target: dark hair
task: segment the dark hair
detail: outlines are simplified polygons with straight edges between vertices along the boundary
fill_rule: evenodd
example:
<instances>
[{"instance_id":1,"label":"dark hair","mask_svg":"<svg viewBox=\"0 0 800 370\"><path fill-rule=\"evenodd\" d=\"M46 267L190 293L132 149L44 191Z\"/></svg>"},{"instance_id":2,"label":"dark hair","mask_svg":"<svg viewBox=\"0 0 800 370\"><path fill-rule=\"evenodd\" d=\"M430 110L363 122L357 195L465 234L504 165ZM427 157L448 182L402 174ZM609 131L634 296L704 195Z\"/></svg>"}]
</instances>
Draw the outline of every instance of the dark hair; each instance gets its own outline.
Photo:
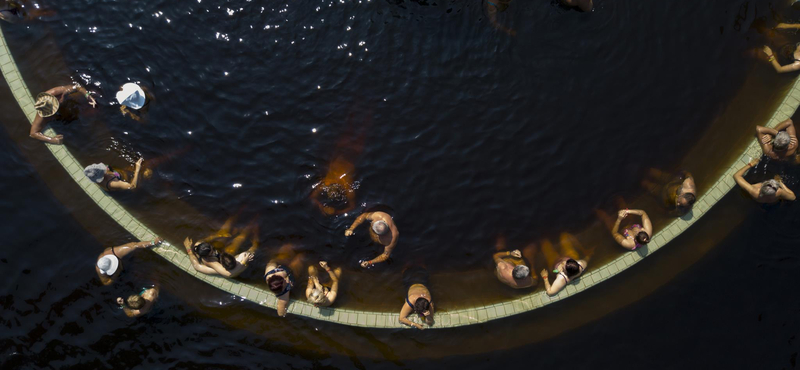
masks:
<instances>
[{"instance_id":1,"label":"dark hair","mask_svg":"<svg viewBox=\"0 0 800 370\"><path fill-rule=\"evenodd\" d=\"M267 279L268 286L271 292L276 293L276 294L282 292L285 279L282 277L275 274L274 274Z\"/></svg>"},{"instance_id":2,"label":"dark hair","mask_svg":"<svg viewBox=\"0 0 800 370\"><path fill-rule=\"evenodd\" d=\"M426 311L430 311L430 301L429 301L425 298L419 297L415 302L414 307L414 311L417 313L421 314Z\"/></svg>"},{"instance_id":3,"label":"dark hair","mask_svg":"<svg viewBox=\"0 0 800 370\"><path fill-rule=\"evenodd\" d=\"M200 257L213 257L217 254L215 250L208 242L201 242L192 247L194 253Z\"/></svg>"},{"instance_id":4,"label":"dark hair","mask_svg":"<svg viewBox=\"0 0 800 370\"><path fill-rule=\"evenodd\" d=\"M696 196L692 193L686 193L682 195L678 198L684 199L686 201L686 205L684 205L678 204L677 208L680 213L683 214L687 213L692 209L693 205L696 201Z\"/></svg>"},{"instance_id":5,"label":"dark hair","mask_svg":"<svg viewBox=\"0 0 800 370\"><path fill-rule=\"evenodd\" d=\"M226 270L230 271L237 267L237 262L235 258L235 257L227 253L222 252L219 256L220 262Z\"/></svg>"},{"instance_id":6,"label":"dark hair","mask_svg":"<svg viewBox=\"0 0 800 370\"><path fill-rule=\"evenodd\" d=\"M135 294L130 296L126 299L126 305L133 309L138 309L142 308L145 304L146 302L144 298L139 295Z\"/></svg>"},{"instance_id":7,"label":"dark hair","mask_svg":"<svg viewBox=\"0 0 800 370\"><path fill-rule=\"evenodd\" d=\"M576 260L572 259L568 259L565 264L565 271L567 275L567 276L571 277L576 275L581 272L580 271L580 266Z\"/></svg>"},{"instance_id":8,"label":"dark hair","mask_svg":"<svg viewBox=\"0 0 800 370\"><path fill-rule=\"evenodd\" d=\"M649 243L650 239L650 237L648 233L644 231L641 231L637 233L635 237L635 241L640 244L645 244Z\"/></svg>"}]
</instances>

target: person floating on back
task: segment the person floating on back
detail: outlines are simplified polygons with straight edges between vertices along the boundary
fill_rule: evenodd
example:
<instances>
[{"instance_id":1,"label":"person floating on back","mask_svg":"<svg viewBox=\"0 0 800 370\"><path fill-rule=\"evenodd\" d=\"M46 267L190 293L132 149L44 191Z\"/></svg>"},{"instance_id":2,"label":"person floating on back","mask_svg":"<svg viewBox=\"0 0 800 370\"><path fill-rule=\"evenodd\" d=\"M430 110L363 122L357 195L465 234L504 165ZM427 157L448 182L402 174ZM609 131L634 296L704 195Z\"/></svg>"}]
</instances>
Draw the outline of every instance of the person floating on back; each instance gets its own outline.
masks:
<instances>
[{"instance_id":1,"label":"person floating on back","mask_svg":"<svg viewBox=\"0 0 800 370\"><path fill-rule=\"evenodd\" d=\"M795 128L791 119L787 119L776 126L774 129L760 126L756 126L756 137L764 155L770 158L780 160L786 159L794 156L797 151L798 145L798 141Z\"/></svg>"},{"instance_id":2,"label":"person floating on back","mask_svg":"<svg viewBox=\"0 0 800 370\"><path fill-rule=\"evenodd\" d=\"M127 243L123 245L107 248L99 255L95 267L102 284L107 285L111 284L119 275L122 270L123 265L121 260L134 250L152 247L164 241L160 237L151 241Z\"/></svg>"},{"instance_id":3,"label":"person floating on back","mask_svg":"<svg viewBox=\"0 0 800 370\"><path fill-rule=\"evenodd\" d=\"M159 291L158 287L153 287L151 288L143 288L140 293L131 295L125 299L118 297L116 301L124 311L128 317L138 317L147 314L152 308L158 297Z\"/></svg>"},{"instance_id":4,"label":"person floating on back","mask_svg":"<svg viewBox=\"0 0 800 370\"><path fill-rule=\"evenodd\" d=\"M319 264L327 273L330 278L331 282L330 286L324 285L320 282L316 266L309 266L308 271L309 276L308 283L305 294L308 301L310 303L317 307L326 307L332 305L337 297L339 285L339 281L342 271L340 267L333 270L329 267L326 261L320 261Z\"/></svg>"},{"instance_id":5,"label":"person floating on back","mask_svg":"<svg viewBox=\"0 0 800 370\"><path fill-rule=\"evenodd\" d=\"M96 107L96 102L86 89L77 84L55 87L50 89L37 95L34 106L37 113L32 123L30 131L30 137L51 144L62 144L63 140L63 135L57 135L54 137L45 136L42 132L49 121L59 110L60 105L68 95L76 91L81 92L92 107Z\"/></svg>"},{"instance_id":6,"label":"person floating on back","mask_svg":"<svg viewBox=\"0 0 800 370\"><path fill-rule=\"evenodd\" d=\"M406 269L403 273L403 281L407 289L406 298L399 315L399 322L406 325L414 327L418 329L425 329L425 326L421 324L408 319L409 315L415 314L419 315L419 320L431 327L434 323L433 317L434 313L434 306L431 294L428 288L428 274L426 269L420 266L414 266Z\"/></svg>"},{"instance_id":7,"label":"person floating on back","mask_svg":"<svg viewBox=\"0 0 800 370\"><path fill-rule=\"evenodd\" d=\"M788 188L780 179L771 179L755 184L750 184L744 177L745 172L751 168L754 168L759 162L758 158L753 160L734 174L734 179L738 185L748 193L756 202L764 204L775 204L782 200L790 201L794 201L796 197L793 191Z\"/></svg>"},{"instance_id":8,"label":"person floating on back","mask_svg":"<svg viewBox=\"0 0 800 370\"><path fill-rule=\"evenodd\" d=\"M390 256L398 241L399 232L392 218L389 214L382 212L368 212L359 216L345 232L345 236L352 236L354 233L354 229L366 220L370 221L370 236L374 242L378 243L385 246L383 253L371 260L361 261L361 267L366 268L378 263L386 261Z\"/></svg>"},{"instance_id":9,"label":"person floating on back","mask_svg":"<svg viewBox=\"0 0 800 370\"><path fill-rule=\"evenodd\" d=\"M90 180L96 183L102 188L108 191L129 190L134 190L138 187L141 168L143 162L143 158L140 158L135 164L135 168L133 178L130 182L125 181L119 171L117 171L110 167L102 163L93 164L85 167L84 172L85 176Z\"/></svg>"}]
</instances>

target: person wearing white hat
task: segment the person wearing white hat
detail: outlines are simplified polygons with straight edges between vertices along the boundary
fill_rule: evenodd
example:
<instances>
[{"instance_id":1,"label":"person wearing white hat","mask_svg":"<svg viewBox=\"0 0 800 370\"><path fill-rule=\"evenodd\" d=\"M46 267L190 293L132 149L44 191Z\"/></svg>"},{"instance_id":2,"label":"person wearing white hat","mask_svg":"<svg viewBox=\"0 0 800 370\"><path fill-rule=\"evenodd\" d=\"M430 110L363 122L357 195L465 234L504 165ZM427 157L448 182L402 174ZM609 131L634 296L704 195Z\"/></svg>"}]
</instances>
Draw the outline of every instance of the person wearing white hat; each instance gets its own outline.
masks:
<instances>
[{"instance_id":1,"label":"person wearing white hat","mask_svg":"<svg viewBox=\"0 0 800 370\"><path fill-rule=\"evenodd\" d=\"M364 268L371 267L372 265L386 261L390 256L397 243L399 236L399 232L391 216L384 212L368 212L359 216L345 232L345 236L352 236L354 233L354 229L366 220L370 221L370 236L373 241L384 246L384 250L382 254L371 260L362 261L360 265Z\"/></svg>"},{"instance_id":2,"label":"person wearing white hat","mask_svg":"<svg viewBox=\"0 0 800 370\"><path fill-rule=\"evenodd\" d=\"M98 275L103 285L107 285L111 284L121 271L123 267L121 261L128 254L137 249L152 247L164 241L160 237L151 241L127 243L123 245L107 248L98 257L95 268Z\"/></svg>"},{"instance_id":3,"label":"person wearing white hat","mask_svg":"<svg viewBox=\"0 0 800 370\"><path fill-rule=\"evenodd\" d=\"M116 94L117 101L120 105L120 110L124 116L128 114L136 121L141 121L140 116L133 112L145 109L151 99L150 95L139 85L135 83L126 83L120 87L120 89Z\"/></svg>"},{"instance_id":4,"label":"person wearing white hat","mask_svg":"<svg viewBox=\"0 0 800 370\"><path fill-rule=\"evenodd\" d=\"M69 94L77 91L84 95L90 105L94 108L96 103L87 90L78 84L55 87L50 89L37 95L34 107L36 111L36 115L30 129L30 137L51 144L62 144L63 140L63 135L57 135L54 137L45 136L42 132L47 122L46 118L54 116L58 111L60 105Z\"/></svg>"}]
</instances>

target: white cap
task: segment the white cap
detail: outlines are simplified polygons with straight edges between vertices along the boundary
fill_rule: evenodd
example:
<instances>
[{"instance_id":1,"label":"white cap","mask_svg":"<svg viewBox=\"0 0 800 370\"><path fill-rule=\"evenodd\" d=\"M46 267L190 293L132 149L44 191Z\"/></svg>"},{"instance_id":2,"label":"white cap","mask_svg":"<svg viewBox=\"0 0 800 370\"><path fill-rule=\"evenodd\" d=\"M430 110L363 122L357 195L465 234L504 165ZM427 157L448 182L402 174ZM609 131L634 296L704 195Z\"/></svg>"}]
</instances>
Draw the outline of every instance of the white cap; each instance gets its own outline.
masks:
<instances>
[{"instance_id":1,"label":"white cap","mask_svg":"<svg viewBox=\"0 0 800 370\"><path fill-rule=\"evenodd\" d=\"M106 255L97 260L97 267L101 273L107 276L111 276L116 272L119 265L119 260L116 256L112 255Z\"/></svg>"},{"instance_id":2,"label":"white cap","mask_svg":"<svg viewBox=\"0 0 800 370\"><path fill-rule=\"evenodd\" d=\"M116 98L119 104L123 105L132 109L140 109L144 106L145 102L145 96L144 92L140 86L134 83L127 83L122 86L121 90L116 93Z\"/></svg>"}]
</instances>

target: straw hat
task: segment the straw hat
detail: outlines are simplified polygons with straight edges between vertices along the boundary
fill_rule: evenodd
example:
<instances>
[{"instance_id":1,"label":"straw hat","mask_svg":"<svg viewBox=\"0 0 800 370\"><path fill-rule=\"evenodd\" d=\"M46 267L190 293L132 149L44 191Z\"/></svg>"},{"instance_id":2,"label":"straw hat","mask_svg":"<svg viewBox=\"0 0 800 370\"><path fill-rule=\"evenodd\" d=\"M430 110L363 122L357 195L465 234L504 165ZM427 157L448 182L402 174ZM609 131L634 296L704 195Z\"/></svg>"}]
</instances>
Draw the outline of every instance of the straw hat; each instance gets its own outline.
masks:
<instances>
[{"instance_id":1,"label":"straw hat","mask_svg":"<svg viewBox=\"0 0 800 370\"><path fill-rule=\"evenodd\" d=\"M49 117L53 115L58 111L59 107L59 103L58 99L54 96L46 92L42 92L37 95L36 100L34 107L38 114L42 117Z\"/></svg>"},{"instance_id":2,"label":"straw hat","mask_svg":"<svg viewBox=\"0 0 800 370\"><path fill-rule=\"evenodd\" d=\"M141 87L134 83L127 83L122 86L121 90L116 93L116 98L119 104L123 105L132 109L140 109L144 106L145 102L145 94Z\"/></svg>"}]
</instances>

